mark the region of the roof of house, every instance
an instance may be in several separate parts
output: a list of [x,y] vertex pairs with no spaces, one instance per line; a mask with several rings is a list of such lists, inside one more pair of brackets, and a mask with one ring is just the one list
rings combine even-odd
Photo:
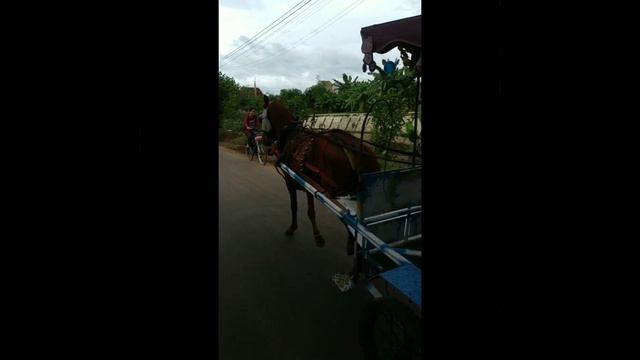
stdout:
[[[253,93],[254,89],[254,87],[252,86],[242,86],[241,89],[247,91],[249,91]],[[256,91],[258,96],[262,96],[263,94],[260,88],[256,88]]]

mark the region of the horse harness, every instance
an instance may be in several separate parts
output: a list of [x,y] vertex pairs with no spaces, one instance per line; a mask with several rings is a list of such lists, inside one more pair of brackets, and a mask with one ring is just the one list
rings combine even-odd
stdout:
[[[324,141],[318,151],[324,153],[329,141],[341,147],[345,154],[352,169],[357,173],[358,171],[355,166],[354,153],[369,155],[358,149],[343,143],[327,135],[331,130],[319,132],[304,128],[300,122],[294,122],[283,127],[283,139],[282,143],[285,144],[280,156],[276,162],[276,169],[282,160],[297,173],[301,175],[311,184],[321,192],[329,192],[334,193],[338,186],[333,179],[320,169],[307,161],[309,153],[318,138],[322,138],[328,141]],[[317,183],[313,178],[320,180],[328,189]]]
[[[325,173],[320,169],[307,161],[310,152],[320,134],[302,131],[297,131],[292,138],[287,144],[287,150],[284,151],[291,154],[290,163],[293,170],[297,173],[302,175],[315,187],[322,192],[330,191],[337,188],[337,184]],[[318,151],[324,152],[328,143],[323,141]],[[318,183],[326,184],[329,189],[322,186]]]

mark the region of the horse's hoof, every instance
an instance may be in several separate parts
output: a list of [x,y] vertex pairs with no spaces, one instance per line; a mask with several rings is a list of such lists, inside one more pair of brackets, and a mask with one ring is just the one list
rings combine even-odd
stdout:
[[285,231],[285,235],[289,236],[293,235],[293,234],[296,229],[294,229],[290,228],[288,229]]
[[321,248],[324,247],[325,243],[325,242],[322,236],[320,235],[316,235],[314,236],[316,245]]

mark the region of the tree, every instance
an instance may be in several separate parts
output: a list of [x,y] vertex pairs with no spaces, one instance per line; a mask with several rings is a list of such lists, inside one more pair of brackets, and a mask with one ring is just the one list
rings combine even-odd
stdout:
[[219,93],[218,91],[219,99],[219,105],[223,105],[228,103],[228,102],[231,97],[236,95],[240,88],[233,78],[226,75],[219,71],[218,87]]
[[281,103],[290,110],[293,114],[299,116],[302,120],[307,114],[307,108],[305,103],[305,99],[303,93],[298,89],[283,89],[280,91],[279,98]]
[[376,92],[376,86],[371,82],[354,82],[347,91],[343,91],[340,93],[343,98],[343,110],[353,112],[354,109],[360,112],[363,112],[368,99],[371,99]]
[[358,76],[356,78],[352,80],[352,77],[347,75],[348,74],[343,74],[343,82],[341,82],[333,78],[333,82],[336,87],[339,94],[342,92],[347,92],[354,86],[357,81]]
[[331,111],[337,102],[335,95],[325,87],[321,82],[306,89],[304,93],[305,100],[307,108],[314,112],[318,112]]
[[263,102],[263,98],[260,96],[255,96],[252,89],[245,88],[240,90],[237,96],[235,105],[237,110],[242,110],[244,111],[250,108],[253,108],[259,113],[262,108]]
[[[363,82],[357,83],[358,76],[354,80],[350,75],[344,74],[342,75],[343,82],[333,79],[333,83],[337,89],[337,96],[334,103],[334,110],[347,111],[353,112],[354,108],[359,105],[360,97],[360,93],[363,88],[363,86],[357,86],[367,84]],[[354,89],[358,88],[357,93],[354,93]]]
[[218,115],[219,127],[223,127],[225,120],[233,118],[236,114],[237,110],[237,98],[240,92],[240,87],[233,78],[219,72],[218,87]]
[[262,107],[263,102],[262,97],[255,96],[252,91],[248,91],[240,87],[233,78],[219,72],[218,87],[219,123],[219,127],[223,127],[227,129],[240,130],[244,114],[248,108],[254,107],[259,112]]

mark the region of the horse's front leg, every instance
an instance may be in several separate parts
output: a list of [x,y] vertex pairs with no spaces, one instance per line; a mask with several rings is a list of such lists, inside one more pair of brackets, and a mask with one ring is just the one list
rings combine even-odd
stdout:
[[314,237],[317,246],[322,247],[326,244],[318,229],[315,217],[314,198],[313,194],[305,190],[307,196],[308,208],[308,216],[312,224]]
[[286,230],[285,235],[292,235],[297,228],[297,195],[295,187],[293,183],[293,180],[287,177],[286,179],[286,183],[289,194],[290,199],[290,203],[292,218],[290,227]]

